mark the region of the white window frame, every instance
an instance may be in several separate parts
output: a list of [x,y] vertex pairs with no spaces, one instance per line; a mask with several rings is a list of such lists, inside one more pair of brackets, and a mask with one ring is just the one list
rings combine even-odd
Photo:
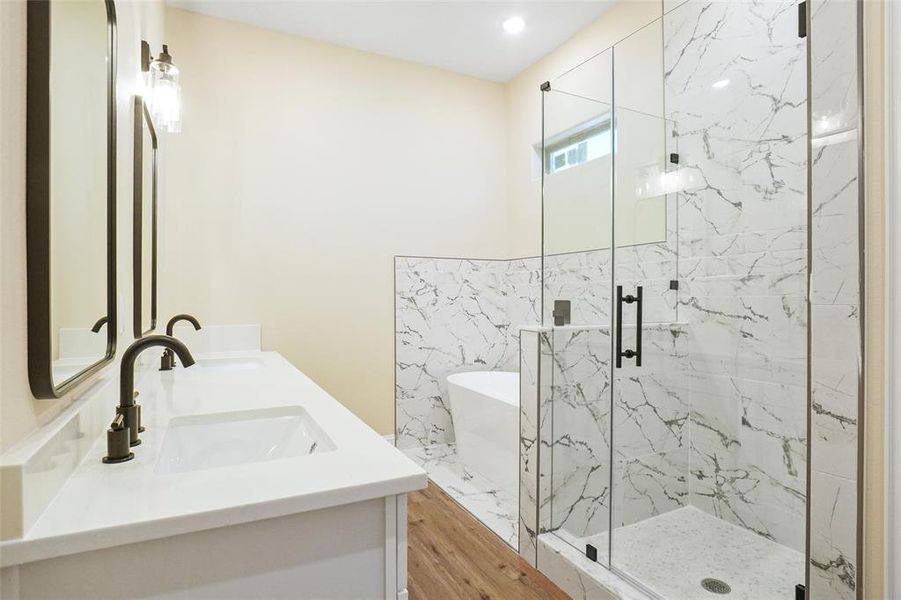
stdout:
[[[590,139],[597,133],[604,133],[609,131],[612,137],[612,117],[609,112],[577,125],[561,132],[544,140],[544,152],[540,142],[533,144],[532,180],[536,181],[540,175],[543,168],[545,175],[552,175],[570,169],[571,165],[555,171],[550,171],[550,156],[555,152],[581,141]],[[614,150],[612,141],[611,146],[605,153],[572,166],[577,166],[610,155]]]

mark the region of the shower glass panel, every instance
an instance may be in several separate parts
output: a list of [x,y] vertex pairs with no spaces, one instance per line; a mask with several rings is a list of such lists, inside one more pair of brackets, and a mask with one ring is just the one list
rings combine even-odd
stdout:
[[704,2],[689,0],[614,47],[615,196],[615,285],[635,296],[641,286],[642,324],[636,328],[637,304],[618,303],[623,324],[617,346],[636,350],[641,336],[641,355],[613,367],[611,566],[665,598],[704,598],[724,585],[745,597],[794,599],[796,585],[804,583],[806,489],[807,197],[806,44],[798,35],[796,2]]
[[[542,529],[574,545],[582,538],[609,531],[610,451],[610,315],[612,214],[611,209],[613,146],[612,123],[612,52],[606,51],[551,82],[551,90],[543,92],[543,309],[545,323],[553,323],[555,302],[570,301],[570,325],[555,328],[551,338],[555,356],[551,370],[552,407],[550,440],[552,468],[548,491],[542,506]],[[607,545],[597,547],[599,561],[607,564]]]
[[[797,1],[729,2],[689,0],[554,82],[544,94],[543,265],[543,313],[545,325],[553,325],[555,300],[570,301],[571,324],[552,328],[551,426],[542,443],[551,449],[541,513],[543,529],[653,594],[672,599],[700,599],[729,588],[740,597],[790,600],[804,580],[807,488],[807,58],[806,41],[798,36]],[[605,124],[607,155],[589,160],[580,153],[576,131],[593,128],[592,119]]]
[[[615,285],[625,299],[641,297],[633,303],[614,301],[616,349],[640,351],[639,356],[614,359],[612,395],[613,450],[612,461],[611,565],[667,598],[683,598],[676,588],[657,585],[658,580],[699,584],[684,577],[693,548],[680,555],[678,546],[686,536],[677,526],[686,519],[678,511],[688,504],[689,468],[688,427],[691,410],[685,327],[679,320],[679,241],[677,197],[681,163],[674,121],[667,119],[664,88],[664,41],[663,20],[655,21],[614,46],[616,151],[614,177]],[[668,531],[656,525],[670,513],[676,525]],[[668,539],[657,539],[655,535],[669,535]],[[671,542],[673,549],[659,549]]]

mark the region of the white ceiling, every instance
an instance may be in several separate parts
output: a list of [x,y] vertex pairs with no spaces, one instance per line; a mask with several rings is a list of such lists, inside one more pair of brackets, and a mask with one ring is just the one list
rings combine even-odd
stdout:
[[[616,1],[612,0],[509,1],[505,2],[486,1],[376,0],[366,2],[337,0],[166,0],[169,5],[227,19],[428,65],[435,66],[493,81],[506,82],[561,44],[579,30],[596,19]],[[524,18],[526,29],[518,35],[507,35],[502,28],[503,21],[512,16]]]

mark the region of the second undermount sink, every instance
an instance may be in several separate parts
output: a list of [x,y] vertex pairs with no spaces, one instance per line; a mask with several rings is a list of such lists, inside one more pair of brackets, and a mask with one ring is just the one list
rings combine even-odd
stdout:
[[161,473],[177,473],[303,456],[335,450],[335,445],[302,406],[280,407],[177,417],[170,420],[163,442],[156,470]]

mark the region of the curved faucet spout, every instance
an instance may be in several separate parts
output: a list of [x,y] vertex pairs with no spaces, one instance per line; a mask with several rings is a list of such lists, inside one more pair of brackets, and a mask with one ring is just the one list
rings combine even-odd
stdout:
[[141,352],[151,347],[164,347],[178,355],[184,366],[189,368],[195,362],[190,352],[182,342],[169,336],[161,335],[152,335],[135,340],[123,353],[120,366],[120,392],[119,405],[116,407],[117,419],[108,431],[108,454],[104,462],[113,463],[127,461],[133,456],[124,446],[126,434],[128,447],[140,444],[139,433],[144,430],[141,425],[141,406],[135,403],[134,380],[134,368],[137,358]]
[[201,326],[198,320],[190,314],[179,314],[172,317],[168,322],[166,328],[166,335],[172,336],[174,327],[175,324],[180,321],[186,321],[192,324],[195,330],[200,330]]
[[95,322],[91,329],[92,333],[99,333],[100,329],[106,324],[107,324],[109,320],[108,316],[103,316]]
[[164,347],[174,352],[178,357],[184,367],[190,367],[196,362],[185,344],[175,338],[164,335],[151,335],[139,339],[132,343],[124,352],[121,360],[120,377],[120,406],[129,407],[134,405],[134,365],[139,353],[151,347]]

